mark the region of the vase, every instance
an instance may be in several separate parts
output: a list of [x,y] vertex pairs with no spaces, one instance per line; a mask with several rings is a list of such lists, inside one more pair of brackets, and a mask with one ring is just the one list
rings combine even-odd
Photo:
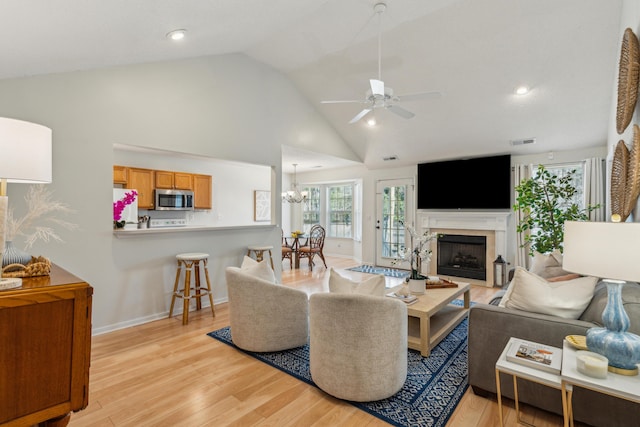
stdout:
[[22,250],[17,248],[11,241],[6,241],[5,244],[4,252],[2,256],[2,267],[12,264],[20,264],[25,265],[30,262],[32,258],[30,254]]
[[426,289],[426,280],[424,279],[408,279],[408,283],[409,289],[412,294],[424,294]]
[[586,333],[587,347],[591,350],[608,358],[610,369],[615,372],[634,376],[638,372],[636,364],[640,363],[640,337],[627,331],[630,325],[630,321],[622,302],[622,289],[625,282],[614,280],[604,280],[607,287],[607,303],[602,315],[602,320],[605,327],[590,328]]

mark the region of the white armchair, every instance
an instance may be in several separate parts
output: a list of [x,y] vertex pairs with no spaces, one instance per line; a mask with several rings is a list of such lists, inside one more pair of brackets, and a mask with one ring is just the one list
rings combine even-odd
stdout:
[[230,325],[232,340],[235,345],[242,349],[255,352],[268,352],[284,350],[305,345],[308,339],[308,298],[305,292],[273,283],[250,274],[237,267],[227,267],[225,272],[228,290],[230,309]]
[[401,389],[407,377],[407,307],[402,301],[384,297],[354,294],[318,293],[311,295],[309,300],[310,308],[310,371],[313,380],[318,387],[327,393],[341,399],[364,402],[379,400],[393,395]]

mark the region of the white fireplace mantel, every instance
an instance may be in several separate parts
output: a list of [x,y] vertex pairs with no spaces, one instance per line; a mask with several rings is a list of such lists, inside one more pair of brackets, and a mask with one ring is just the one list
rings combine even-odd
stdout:
[[501,231],[506,232],[507,228],[507,222],[511,212],[507,211],[489,212],[476,212],[454,211],[447,212],[441,211],[423,211],[418,213],[419,219],[418,223],[422,229],[430,229],[441,228],[466,230],[484,230]]

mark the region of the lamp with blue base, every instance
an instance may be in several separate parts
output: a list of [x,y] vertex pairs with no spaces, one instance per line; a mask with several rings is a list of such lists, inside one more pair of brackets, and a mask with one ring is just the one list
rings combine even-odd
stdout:
[[627,332],[630,325],[630,321],[622,303],[622,291],[625,281],[613,280],[603,280],[606,284],[608,296],[607,303],[602,315],[602,320],[605,327],[590,328],[587,332],[586,340],[589,350],[605,356],[609,362],[609,371],[625,375],[638,375],[637,365],[640,361],[640,336]]
[[602,278],[607,288],[607,303],[602,315],[603,327],[590,328],[587,332],[586,341],[589,350],[607,357],[610,372],[625,375],[637,375],[640,361],[640,336],[627,331],[631,326],[629,317],[624,308],[622,297],[622,291],[627,281],[640,281],[640,268],[637,257],[640,252],[640,223],[588,222],[579,222],[569,221],[565,223],[563,269],[569,271]]

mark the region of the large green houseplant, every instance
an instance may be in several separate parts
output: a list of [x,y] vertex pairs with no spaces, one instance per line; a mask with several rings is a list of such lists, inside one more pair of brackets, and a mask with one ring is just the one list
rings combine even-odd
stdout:
[[556,250],[563,251],[564,221],[588,221],[588,213],[600,207],[598,205],[582,208],[572,200],[577,191],[573,183],[576,170],[570,171],[567,175],[560,177],[546,170],[543,165],[539,165],[535,176],[523,181],[515,187],[516,195],[515,211],[521,211],[523,215],[516,228],[517,232],[524,233],[524,242],[521,247],[529,246],[529,254],[533,256],[535,252],[546,254]]

